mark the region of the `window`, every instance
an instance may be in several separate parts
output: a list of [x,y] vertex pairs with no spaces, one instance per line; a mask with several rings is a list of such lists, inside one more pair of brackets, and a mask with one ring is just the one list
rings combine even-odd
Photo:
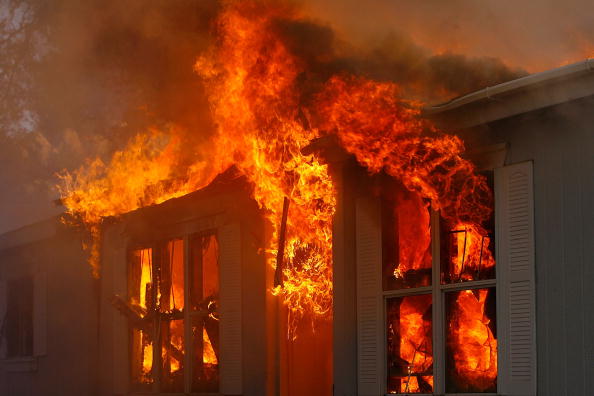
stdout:
[[358,395],[400,394],[487,394],[536,395],[534,287],[534,262],[532,164],[528,162],[495,169],[493,180],[496,206],[494,218],[477,225],[460,223],[452,224],[431,209],[431,205],[393,180],[383,184],[379,198],[369,196],[358,199],[356,209],[358,381]]
[[13,280],[7,282],[7,301],[5,317],[3,318],[1,332],[6,340],[6,358],[16,358],[33,356],[33,281],[32,277],[25,277]]
[[[494,251],[492,232],[488,235],[480,225],[450,224],[431,211],[430,203],[422,199],[418,194],[406,190],[396,181],[385,182],[382,193],[381,212],[382,246],[382,279],[385,311],[386,355],[386,389],[389,394],[434,393],[434,358],[434,342],[443,349],[442,359],[445,367],[445,390],[450,393],[481,392],[496,393],[497,369],[497,348],[496,329]],[[433,320],[441,322],[433,327]],[[443,336],[436,332],[443,328]],[[433,304],[444,299],[444,304]],[[430,227],[437,222],[440,227]],[[433,248],[439,242],[439,250]]]
[[122,310],[126,309],[129,320],[129,347],[131,387],[133,391],[178,393],[191,392],[217,392],[219,388],[219,247],[216,235],[212,232],[191,235],[182,239],[173,239],[133,249],[129,252],[128,277],[128,299]]

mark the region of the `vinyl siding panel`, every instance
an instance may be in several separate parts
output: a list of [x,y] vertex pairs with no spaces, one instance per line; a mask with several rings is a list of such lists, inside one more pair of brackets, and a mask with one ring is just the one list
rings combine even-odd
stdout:
[[507,164],[530,160],[534,161],[536,267],[537,374],[539,395],[586,395],[594,389],[592,370],[594,366],[594,339],[590,336],[593,328],[594,296],[592,285],[594,281],[594,115],[594,100],[589,99],[506,120],[490,126],[493,141],[505,141],[511,143]]

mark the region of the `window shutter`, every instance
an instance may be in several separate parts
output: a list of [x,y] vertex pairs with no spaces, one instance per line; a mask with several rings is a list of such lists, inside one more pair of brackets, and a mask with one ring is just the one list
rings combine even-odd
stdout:
[[495,170],[496,209],[498,310],[501,335],[499,345],[499,372],[500,394],[524,396],[536,395],[536,351],[534,241],[534,210],[532,162],[524,162],[500,168]]
[[0,280],[0,358],[6,358],[6,337],[7,325],[6,321],[7,307],[7,282],[3,280]]
[[220,392],[226,395],[238,395],[242,393],[242,321],[241,274],[242,270],[241,259],[241,239],[239,223],[220,227],[218,234],[219,243],[220,293]]
[[382,390],[383,353],[381,349],[382,326],[381,273],[381,224],[379,199],[359,199],[356,205],[356,250],[357,272],[357,315],[358,363],[358,394],[362,396],[376,396],[381,394]]
[[46,355],[47,351],[47,276],[46,272],[39,272],[34,275],[33,284],[33,352],[34,356],[39,356]]

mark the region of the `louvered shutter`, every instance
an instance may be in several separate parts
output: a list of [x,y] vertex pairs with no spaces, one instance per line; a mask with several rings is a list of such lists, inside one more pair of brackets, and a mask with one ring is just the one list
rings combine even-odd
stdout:
[[218,234],[219,245],[220,293],[220,392],[225,395],[238,395],[242,393],[242,329],[241,266],[241,237],[239,224],[231,224],[220,228]]
[[7,290],[7,282],[1,279],[0,284],[0,358],[6,358],[7,344],[6,345],[7,317],[7,297],[8,299]]
[[382,320],[381,281],[381,224],[379,200],[369,199],[359,199],[356,206],[356,249],[357,271],[357,328],[358,350],[358,394],[362,396],[376,396],[381,394],[383,363],[382,359],[384,354],[381,349]]
[[34,356],[42,356],[47,354],[47,322],[48,318],[47,311],[47,276],[46,272],[37,272],[33,278],[33,352]]
[[532,162],[525,162],[495,169],[497,253],[497,273],[499,328],[503,332],[499,346],[499,372],[500,394],[524,396],[536,395],[536,348],[534,242],[534,211]]

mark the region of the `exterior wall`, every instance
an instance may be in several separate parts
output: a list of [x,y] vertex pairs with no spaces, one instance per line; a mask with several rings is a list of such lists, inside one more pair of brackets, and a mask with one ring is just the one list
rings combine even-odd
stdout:
[[594,188],[594,98],[573,102],[507,119],[471,132],[494,143],[507,142],[509,147],[506,163],[510,164],[530,160],[534,163],[535,234],[536,256],[537,355],[538,395],[568,395],[575,396],[591,394],[594,387],[592,372],[594,365],[594,339],[591,334],[594,327]]
[[0,279],[3,280],[43,272],[47,273],[47,313],[46,330],[34,323],[34,332],[47,331],[46,353],[32,358],[30,369],[9,360],[0,361],[0,394],[8,395],[94,395],[94,378],[97,349],[97,323],[96,284],[92,277],[81,247],[82,232],[62,225],[57,218],[2,235],[0,243]]
[[357,384],[357,340],[356,295],[356,291],[355,228],[355,190],[357,183],[353,183],[353,174],[358,168],[354,161],[335,164],[332,169],[337,191],[337,205],[333,228],[333,289],[334,293],[333,300],[334,306],[333,319],[334,337],[333,335],[334,379],[334,395],[341,396],[352,396],[356,394]]
[[239,224],[241,239],[241,289],[241,339],[242,395],[253,395],[274,394],[274,367],[267,367],[272,358],[269,342],[275,335],[270,335],[269,322],[273,319],[271,301],[267,298],[274,274],[267,271],[263,254],[258,249],[264,242],[264,224],[254,201],[245,192],[225,193],[209,191],[206,195],[200,192],[126,215],[120,220],[115,220],[106,225],[103,230],[101,291],[100,372],[100,395],[123,395],[129,393],[128,330],[126,318],[113,307],[110,300],[114,293],[125,298],[127,291],[127,252],[134,242],[149,242],[182,236],[208,229],[218,230],[228,224]]
[[242,396],[277,395],[274,349],[278,344],[276,309],[276,299],[268,294],[275,272],[266,266],[263,254],[259,249],[265,239],[263,219],[255,203],[246,192],[237,190],[233,192],[210,191],[206,194],[195,194],[126,215],[121,221],[107,220],[102,233],[102,251],[101,276],[99,280],[93,280],[86,252],[82,250],[83,229],[61,225],[59,219],[39,223],[0,236],[0,282],[40,272],[47,273],[47,340],[46,353],[17,363],[0,359],[0,394],[13,396],[46,395],[128,395],[128,339],[127,320],[109,302],[114,294],[126,297],[127,255],[130,242],[135,238],[159,239],[187,234],[206,228],[216,229],[228,224],[239,224],[241,239],[241,295],[241,346]]

